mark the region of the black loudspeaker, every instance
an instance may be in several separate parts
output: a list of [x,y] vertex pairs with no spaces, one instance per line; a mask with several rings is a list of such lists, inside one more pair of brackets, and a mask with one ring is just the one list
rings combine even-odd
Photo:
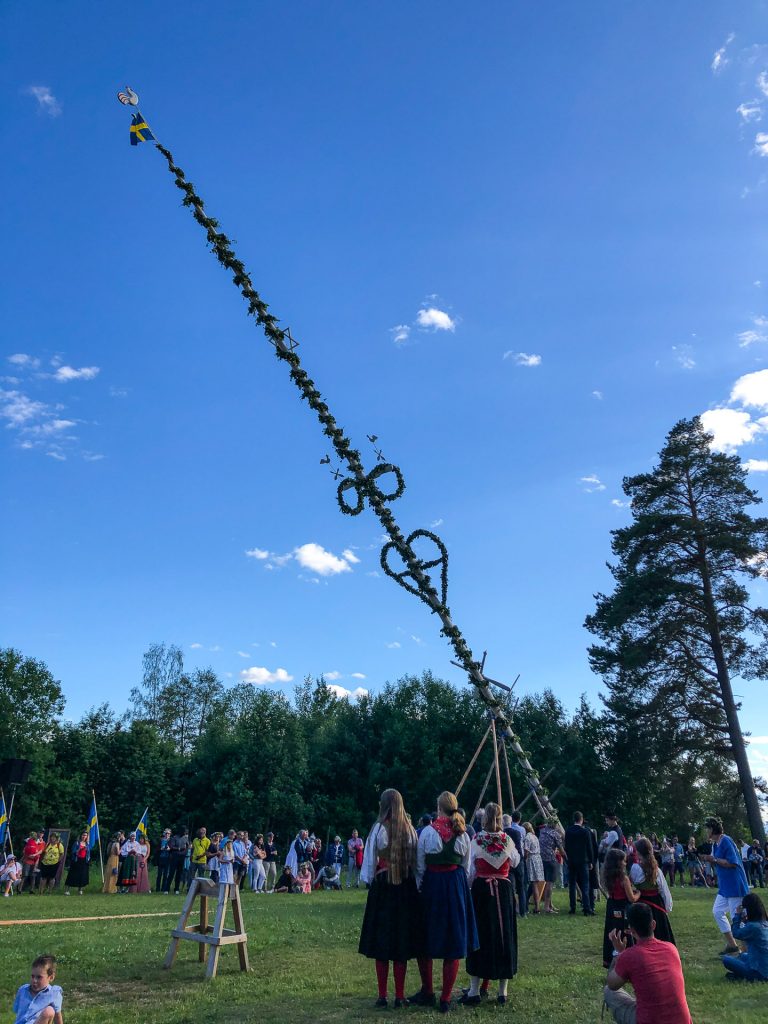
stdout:
[[18,785],[23,785],[28,779],[33,766],[32,761],[21,759],[7,759],[0,764],[0,782],[4,787],[8,787]]

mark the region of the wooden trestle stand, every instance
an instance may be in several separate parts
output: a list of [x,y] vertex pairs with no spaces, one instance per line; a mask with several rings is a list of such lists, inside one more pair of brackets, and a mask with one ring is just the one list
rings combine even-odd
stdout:
[[[199,944],[198,961],[205,964],[207,955],[206,980],[216,977],[221,946],[237,944],[241,972],[249,970],[246,934],[244,928],[239,888],[236,884],[224,884],[218,885],[209,879],[197,877],[192,882],[176,928],[172,932],[171,942],[164,962],[164,968],[171,968],[176,958],[180,941],[189,940]],[[195,900],[200,899],[200,923],[188,928],[187,923],[193,911]],[[208,899],[217,899],[214,922],[212,926],[208,925]],[[224,927],[227,906],[231,901],[234,927],[230,929]]]

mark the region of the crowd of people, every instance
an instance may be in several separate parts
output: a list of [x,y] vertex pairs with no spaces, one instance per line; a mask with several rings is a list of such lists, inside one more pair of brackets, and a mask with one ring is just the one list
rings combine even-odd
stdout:
[[[107,843],[103,893],[145,893],[156,892],[181,894],[198,875],[261,893],[307,894],[317,889],[366,888],[367,894],[358,952],[375,961],[379,1008],[389,1006],[389,973],[392,964],[395,1009],[412,1004],[449,1010],[461,960],[465,961],[469,982],[458,1001],[469,1008],[488,998],[490,980],[498,981],[497,1002],[504,1004],[518,965],[518,919],[533,914],[558,914],[551,895],[556,886],[568,887],[570,914],[597,917],[596,901],[606,900],[601,959],[606,972],[604,1002],[618,1024],[690,1024],[683,975],[671,920],[675,885],[717,889],[712,913],[726,943],[721,955],[728,980],[768,981],[768,920],[762,899],[750,889],[763,886],[767,850],[757,841],[733,840],[716,817],[706,819],[706,841],[681,843],[677,836],[625,835],[614,811],[607,812],[600,836],[577,811],[565,831],[554,818],[535,828],[519,814],[505,815],[491,801],[470,825],[452,792],[440,793],[435,812],[423,815],[415,828],[397,790],[382,793],[378,818],[365,841],[355,829],[345,842],[337,834],[327,845],[303,827],[282,851],[271,832],[250,837],[247,831],[212,832],[200,827],[191,839],[187,828],[164,829],[153,855],[145,833],[115,833]],[[0,885],[7,897],[12,891],[49,893],[66,868],[65,893],[87,888],[92,858],[88,831],[81,832],[67,851],[58,832],[26,836],[20,864],[9,854],[0,868]],[[56,962],[49,957],[44,965],[35,961],[31,985],[20,999],[40,1000],[34,969],[47,968],[51,981]],[[421,986],[410,998],[405,992],[407,964],[415,958]],[[438,986],[433,979],[433,961],[442,961]],[[59,1009],[52,995],[50,1021]]]

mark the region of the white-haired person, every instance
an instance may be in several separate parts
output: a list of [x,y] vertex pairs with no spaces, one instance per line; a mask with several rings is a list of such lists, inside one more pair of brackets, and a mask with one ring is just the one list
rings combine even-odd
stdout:
[[[381,794],[378,818],[366,841],[360,879],[369,886],[358,952],[375,961],[378,990],[377,1008],[386,1008],[388,1004],[389,965],[392,961],[395,987],[394,1008],[406,1007],[405,982],[408,960],[417,957],[422,951],[422,924],[421,909],[416,882],[416,854],[418,838],[406,813],[401,794],[396,789],[387,789]],[[334,873],[337,869],[335,860],[332,866]]]

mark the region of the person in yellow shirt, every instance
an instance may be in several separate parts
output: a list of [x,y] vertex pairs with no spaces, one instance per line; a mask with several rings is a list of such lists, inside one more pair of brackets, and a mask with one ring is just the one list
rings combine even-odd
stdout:
[[41,895],[48,887],[51,891],[55,885],[60,863],[65,854],[65,850],[60,838],[60,833],[52,832],[49,836],[40,860],[40,879],[38,891]]
[[211,842],[207,835],[207,831],[204,827],[199,829],[192,841],[191,850],[191,877],[203,876],[205,874],[207,862],[207,852]]

